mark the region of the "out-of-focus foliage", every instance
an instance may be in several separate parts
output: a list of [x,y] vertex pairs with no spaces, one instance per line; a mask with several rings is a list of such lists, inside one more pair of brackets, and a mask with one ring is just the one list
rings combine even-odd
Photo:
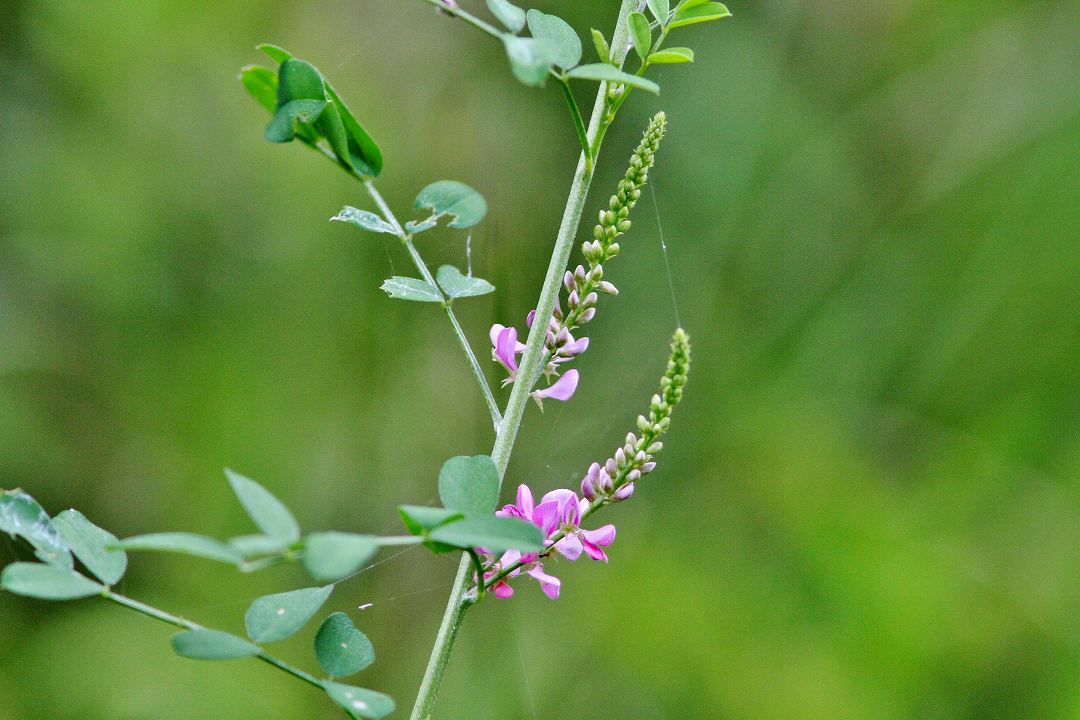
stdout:
[[[576,399],[529,415],[507,480],[543,490],[570,483],[618,444],[652,390],[675,319],[658,231],[663,225],[681,321],[695,338],[695,369],[658,470],[604,520],[620,525],[609,566],[558,565],[564,593],[556,604],[526,586],[508,603],[487,602],[469,616],[439,704],[448,718],[556,717],[568,706],[583,717],[732,718],[737,720],[1080,717],[1080,492],[1080,82],[1080,7],[1070,1],[734,2],[724,28],[684,28],[695,64],[657,68],[663,96],[635,95],[608,137],[591,208],[610,192],[648,117],[664,108],[671,124],[652,179],[659,215],[647,190],[612,277],[621,289],[596,323]],[[433,307],[387,299],[378,283],[410,268],[393,236],[365,234],[326,220],[346,204],[370,209],[356,183],[306,151],[263,141],[266,117],[235,78],[263,40],[290,47],[325,71],[387,157],[379,186],[402,213],[425,184],[450,176],[474,186],[492,205],[486,221],[472,230],[472,268],[500,291],[460,306],[466,329],[481,348],[490,323],[522,320],[539,288],[578,149],[557,88],[527,89],[512,78],[501,45],[419,2],[77,2],[16,0],[0,8],[0,487],[25,486],[53,515],[72,505],[118,536],[177,529],[223,538],[249,523],[220,480],[225,465],[258,478],[308,526],[371,533],[401,532],[397,504],[435,505],[437,470],[447,457],[490,450],[490,423],[443,318]],[[50,605],[0,594],[0,719],[336,718],[330,702],[250,660],[213,668],[174,657],[167,628],[92,600]],[[364,682],[411,703],[453,572],[453,561],[413,549],[345,583],[326,608],[346,611],[380,651]],[[197,558],[134,554],[122,590],[237,635],[250,598],[309,583],[295,565],[248,576]],[[617,3],[550,1],[538,8],[608,34]],[[432,229],[418,240],[432,265],[467,266],[463,231]],[[280,651],[308,663],[311,647],[294,637]]]

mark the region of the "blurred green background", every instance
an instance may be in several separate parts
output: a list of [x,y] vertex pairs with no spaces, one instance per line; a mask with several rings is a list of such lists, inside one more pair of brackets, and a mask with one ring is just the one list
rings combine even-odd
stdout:
[[[1080,718],[1080,158],[1080,5],[1071,1],[733,1],[734,19],[681,31],[699,62],[661,68],[662,98],[636,94],[608,139],[584,228],[610,192],[650,114],[664,108],[671,125],[647,194],[610,274],[623,294],[603,303],[574,402],[529,412],[506,482],[544,490],[576,482],[589,462],[610,454],[656,387],[675,320],[657,230],[663,224],[681,319],[694,338],[695,367],[657,473],[609,517],[620,528],[609,565],[559,563],[564,596],[554,604],[524,581],[512,602],[487,602],[469,616],[440,701],[441,718],[728,718],[741,720],[943,718]],[[4,1],[0,14],[0,487],[24,486],[53,513],[73,505],[119,535],[181,529],[223,537],[251,530],[220,472],[227,465],[257,478],[288,502],[306,528],[398,533],[395,505],[433,502],[436,470],[449,455],[488,452],[491,427],[443,317],[434,308],[387,300],[377,285],[410,266],[396,243],[327,221],[344,203],[370,207],[356,183],[300,146],[273,146],[260,139],[267,118],[235,80],[262,40],[280,44],[321,66],[382,146],[388,162],[379,186],[403,212],[421,186],[445,176],[483,191],[493,210],[472,234],[473,268],[500,292],[461,304],[462,321],[479,349],[492,322],[521,322],[537,294],[577,154],[558,89],[530,90],[512,80],[498,44],[416,0],[340,2]],[[173,657],[166,627],[98,601],[46,604],[0,594],[0,719],[338,718],[319,693],[252,661],[213,665]],[[355,681],[394,694],[407,715],[445,600],[455,562],[412,550],[342,585],[331,600],[373,637],[380,660]],[[244,576],[199,559],[136,555],[122,591],[205,623],[236,631],[251,597],[309,583],[295,566]],[[535,6],[609,33],[617,2],[536,1]],[[439,229],[418,243],[431,263],[465,263],[464,233]],[[308,632],[280,646],[280,654],[312,667]],[[14,545],[0,540],[0,563],[13,559]]]

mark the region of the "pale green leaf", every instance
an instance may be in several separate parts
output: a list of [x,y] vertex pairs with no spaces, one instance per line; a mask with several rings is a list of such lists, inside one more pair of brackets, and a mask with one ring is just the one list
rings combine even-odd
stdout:
[[667,23],[670,12],[670,5],[669,0],[647,0],[647,4],[654,17],[663,25]]
[[183,532],[165,532],[130,537],[120,541],[120,547],[128,551],[157,551],[178,553],[238,565],[245,560],[238,550],[229,545],[212,538]]
[[331,699],[342,707],[362,718],[373,720],[378,720],[393,713],[395,706],[393,699],[385,694],[362,688],[326,681],[323,685],[325,691]]
[[668,26],[671,29],[698,23],[716,20],[732,16],[730,12],[724,4],[717,2],[704,2],[691,5],[687,4],[677,10]]
[[364,565],[378,550],[377,538],[373,536],[338,532],[321,532],[308,535],[304,541],[304,552],[302,563],[311,576],[319,582],[336,581],[349,575]]
[[435,217],[447,215],[454,217],[446,226],[452,228],[468,228],[476,225],[483,220],[487,212],[487,204],[482,195],[469,186],[457,181],[445,180],[432,183],[421,190],[414,203],[414,209],[430,209]]
[[53,520],[54,526],[75,556],[96,576],[107,585],[113,585],[121,579],[127,569],[127,554],[121,549],[108,549],[120,543],[114,535],[93,524],[77,510],[70,509],[57,515]]
[[544,39],[520,37],[507,33],[502,36],[508,59],[515,77],[524,84],[530,86],[543,86],[559,49]]
[[591,33],[595,48],[599,59],[602,63],[606,63],[610,62],[610,47],[604,35],[601,31],[595,29],[591,29]]
[[332,677],[344,677],[360,671],[372,664],[375,659],[375,649],[365,634],[356,628],[350,618],[344,613],[338,612],[327,617],[320,627],[315,638],[315,649],[317,660],[325,672]]
[[398,509],[408,530],[415,535],[420,535],[428,531],[453,520],[461,519],[463,515],[459,512],[445,508],[439,508],[409,505],[401,505]]
[[276,538],[260,534],[233,537],[228,540],[228,544],[235,549],[246,559],[264,556],[281,554],[288,548]]
[[332,217],[331,221],[345,222],[365,230],[378,233],[397,234],[397,230],[392,225],[376,214],[368,211],[359,209],[346,205],[336,216]]
[[463,275],[455,266],[443,265],[437,271],[436,278],[439,285],[445,293],[447,297],[451,299],[484,295],[494,291],[495,287],[485,280],[477,277]]
[[185,658],[212,661],[233,659],[258,655],[261,651],[260,647],[240,637],[225,632],[206,629],[186,631],[173,635],[170,641],[175,653]]
[[451,458],[444,463],[439,472],[438,485],[440,498],[445,508],[467,514],[485,515],[494,512],[498,503],[499,485],[499,477],[498,470],[491,458],[485,454],[476,456],[458,456]]
[[14,594],[46,600],[73,600],[100,594],[104,587],[72,570],[48,564],[27,562],[16,562],[5,567],[0,577],[0,587]]
[[551,60],[556,65],[564,69],[572,68],[580,62],[582,55],[582,44],[580,38],[571,26],[561,18],[531,8],[527,14],[527,18],[529,29],[533,37],[548,42],[554,50]]
[[303,627],[326,601],[333,589],[333,584],[322,587],[308,588],[260,597],[253,602],[245,615],[245,624],[248,635],[254,642],[273,642],[282,640],[292,635]]
[[437,226],[437,220],[434,218],[429,218],[422,221],[406,221],[404,228],[408,234],[413,235],[421,233],[431,229]]
[[284,504],[258,483],[227,468],[225,473],[232,488],[243,507],[259,529],[265,534],[274,538],[287,546],[300,538],[300,529],[294,517]]
[[694,53],[690,48],[682,47],[676,47],[672,48],[668,48],[652,53],[649,57],[650,64],[664,64],[689,63],[694,61]]
[[430,536],[432,540],[464,549],[484,547],[497,554],[513,549],[524,553],[538,552],[544,548],[543,537],[539,528],[530,522],[515,517],[484,516],[470,517],[441,526],[431,531]]
[[278,46],[268,43],[264,43],[256,46],[257,49],[263,52],[280,64],[288,60],[293,59],[294,56],[286,50]]
[[423,280],[399,276],[394,276],[384,281],[381,286],[382,290],[388,294],[391,298],[422,302],[442,302],[443,298],[439,290]]
[[506,27],[513,33],[518,33],[525,27],[526,21],[526,14],[524,10],[514,5],[506,0],[486,0],[486,4],[490,12]]
[[256,65],[248,65],[241,69],[241,82],[252,97],[270,113],[275,113],[277,108],[277,72],[265,67]]
[[652,43],[650,24],[648,20],[644,14],[639,12],[631,12],[627,19],[629,31],[634,48],[640,58],[644,61],[648,56]]
[[30,495],[19,489],[0,492],[0,532],[22,537],[34,547],[36,556],[46,562],[70,570],[74,567],[73,559],[64,541],[43,508]]
[[627,84],[658,95],[660,91],[659,85],[649,80],[622,71],[608,64],[601,63],[580,66],[568,72],[568,76],[572,78]]

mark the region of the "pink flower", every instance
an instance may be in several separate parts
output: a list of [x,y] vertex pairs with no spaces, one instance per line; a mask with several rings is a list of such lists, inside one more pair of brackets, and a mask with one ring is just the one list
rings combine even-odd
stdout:
[[518,342],[517,329],[512,327],[507,328],[499,324],[494,324],[489,331],[489,337],[493,347],[492,354],[493,359],[503,365],[509,373],[509,377],[505,384],[515,380],[518,369],[517,356],[525,351],[525,344]]
[[570,399],[576,391],[579,381],[579,372],[575,369],[570,369],[554,383],[547,388],[533,391],[530,395],[535,399],[542,409],[542,401],[549,398],[560,401],[566,401]]

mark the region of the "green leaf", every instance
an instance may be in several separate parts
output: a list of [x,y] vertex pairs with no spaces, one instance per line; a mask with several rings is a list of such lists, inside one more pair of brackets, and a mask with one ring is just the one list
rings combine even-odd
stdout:
[[74,567],[73,559],[64,541],[43,508],[30,495],[19,489],[0,492],[0,531],[5,532],[12,536],[21,536],[34,547],[36,556],[47,563],[70,570]]
[[331,221],[345,222],[366,230],[379,233],[397,234],[397,230],[377,214],[349,206],[345,206],[336,216],[332,217]]
[[323,687],[330,698],[342,707],[358,716],[366,719],[377,720],[390,715],[395,710],[395,704],[392,698],[382,693],[362,688],[330,682],[324,682]]
[[435,217],[446,215],[454,216],[446,227],[455,228],[468,228],[476,225],[483,220],[487,212],[487,205],[482,195],[469,186],[457,181],[445,180],[432,183],[421,190],[414,203],[414,209],[430,209]]
[[643,13],[637,12],[633,12],[629,14],[627,21],[632,42],[636,52],[643,61],[647,58],[652,44],[652,39],[650,25],[649,21]]
[[380,288],[392,298],[422,302],[442,302],[443,298],[439,290],[423,280],[399,276],[394,276],[384,281]]
[[263,52],[280,64],[288,60],[293,59],[294,56],[286,50],[278,46],[268,43],[264,43],[257,46],[255,48]]
[[591,33],[594,44],[599,60],[603,63],[610,63],[610,47],[605,37],[601,31],[595,29],[591,29]]
[[694,53],[690,48],[682,47],[675,47],[673,48],[668,48],[652,53],[649,57],[649,64],[661,64],[690,63],[694,61]]
[[232,488],[243,507],[259,529],[265,534],[274,538],[287,546],[300,538],[300,530],[296,520],[284,504],[258,483],[227,468],[225,473]]
[[730,12],[724,4],[717,2],[704,2],[702,3],[687,3],[678,8],[668,27],[672,29],[692,24],[716,20],[732,16]]
[[127,554],[122,550],[109,550],[120,542],[115,536],[90,522],[78,510],[70,509],[59,514],[53,521],[54,526],[75,556],[96,576],[107,585],[113,585],[121,579],[127,569]]
[[372,536],[338,532],[321,532],[308,535],[305,539],[302,563],[311,576],[319,582],[335,581],[348,576],[366,563],[378,550],[377,538]]
[[246,559],[283,553],[288,548],[277,539],[266,535],[257,534],[251,535],[238,536],[228,540],[228,545],[235,549]]
[[278,78],[278,108],[296,100],[310,99],[324,101],[328,100],[322,75],[313,65],[302,60],[294,59],[288,59],[280,64]]
[[332,677],[344,677],[360,671],[372,664],[375,659],[375,651],[373,645],[364,633],[355,628],[350,618],[345,613],[337,612],[327,617],[320,627],[315,638],[315,649],[317,660],[325,672]]
[[422,221],[407,221],[404,226],[407,233],[413,235],[421,233],[431,229],[437,226],[437,220],[433,218],[429,218]]
[[658,95],[660,90],[657,84],[644,78],[626,73],[608,64],[599,63],[580,66],[568,72],[570,78],[621,83],[633,86]]
[[486,516],[469,517],[434,529],[430,534],[432,540],[464,549],[484,547],[497,554],[513,549],[525,553],[541,551],[544,546],[543,537],[539,528],[530,522],[512,517],[499,517],[492,515]]
[[536,87],[544,85],[558,49],[548,41],[536,38],[519,37],[505,33],[502,37],[511,68],[516,78],[525,85]]
[[128,551],[158,551],[178,553],[238,565],[245,560],[238,550],[229,545],[212,538],[184,532],[165,532],[130,537],[120,541],[119,546]]
[[443,265],[437,271],[436,278],[439,285],[445,293],[447,297],[451,299],[484,295],[494,291],[495,287],[485,280],[476,277],[463,275],[455,266]]
[[5,567],[0,577],[0,587],[15,594],[46,600],[73,600],[100,594],[105,587],[71,570],[49,564],[26,562],[16,562]]
[[571,26],[561,18],[531,8],[527,14],[528,26],[533,37],[548,42],[554,50],[551,58],[553,63],[564,69],[572,68],[580,62],[582,55],[582,44],[580,38]]
[[485,454],[476,456],[459,456],[451,458],[444,463],[439,473],[438,484],[440,499],[446,508],[466,514],[486,515],[494,512],[498,503],[499,485],[499,477],[498,470],[491,458]]
[[273,642],[282,640],[292,635],[304,626],[325,602],[333,590],[333,584],[322,587],[308,588],[257,598],[251,605],[245,615],[245,624],[249,637],[256,642]]
[[428,507],[409,505],[401,505],[398,509],[408,530],[414,535],[420,535],[430,530],[457,519],[462,519],[463,515],[456,511],[445,508]]
[[310,100],[297,100],[287,103],[277,110],[265,130],[264,136],[267,141],[277,143],[291,142],[296,136],[303,124],[310,124],[317,121],[327,106],[326,101]]
[[262,651],[260,647],[240,637],[224,632],[206,629],[183,631],[172,636],[170,641],[175,653],[186,658],[201,660],[227,660],[257,655]]
[[666,25],[670,11],[670,5],[669,0],[647,0],[647,4],[654,17],[659,21],[662,26]]
[[376,176],[380,173],[383,167],[383,157],[380,149],[373,139],[358,121],[330,83],[324,80],[325,88],[339,114],[348,138],[347,147],[354,168],[363,175]]
[[526,21],[526,14],[524,10],[514,5],[506,0],[486,0],[486,4],[490,12],[506,27],[513,33],[518,33],[525,27]]
[[242,68],[240,78],[243,85],[256,101],[272,114],[276,112],[277,104],[277,74],[272,69],[256,65],[249,65]]

